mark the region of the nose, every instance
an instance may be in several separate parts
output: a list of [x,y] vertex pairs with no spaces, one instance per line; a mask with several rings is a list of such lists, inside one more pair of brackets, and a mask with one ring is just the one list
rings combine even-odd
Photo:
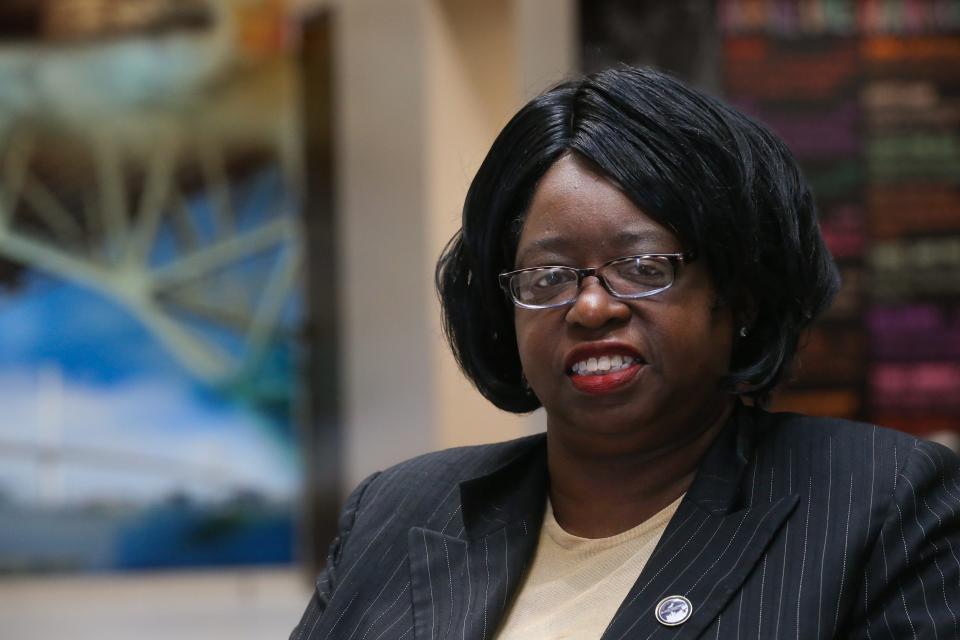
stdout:
[[593,276],[584,277],[578,297],[567,311],[566,320],[569,324],[578,325],[592,329],[600,328],[613,321],[623,321],[629,319],[632,312],[626,302],[611,295],[602,284],[599,279]]

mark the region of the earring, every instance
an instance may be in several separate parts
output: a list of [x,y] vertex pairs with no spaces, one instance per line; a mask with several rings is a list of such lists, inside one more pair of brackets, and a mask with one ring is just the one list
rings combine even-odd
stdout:
[[746,325],[745,325],[740,328],[738,333],[741,338],[746,338],[748,335],[748,329]]

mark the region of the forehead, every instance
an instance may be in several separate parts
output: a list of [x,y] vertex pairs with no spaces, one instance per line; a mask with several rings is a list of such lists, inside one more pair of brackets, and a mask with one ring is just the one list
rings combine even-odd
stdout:
[[654,220],[638,207],[610,181],[595,172],[575,156],[569,155],[557,161],[541,179],[534,193],[518,243],[517,262],[538,256],[581,257],[585,254],[609,253],[669,252],[679,250],[679,244],[674,234]]

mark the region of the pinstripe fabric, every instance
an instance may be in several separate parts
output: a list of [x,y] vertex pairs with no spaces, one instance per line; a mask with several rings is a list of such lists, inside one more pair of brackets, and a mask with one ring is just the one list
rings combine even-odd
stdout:
[[[740,408],[701,464],[700,470],[645,568],[603,635],[603,640],[646,638],[864,638],[898,640],[905,638],[960,638],[960,460],[946,449],[906,435],[865,425]],[[491,640],[537,542],[547,487],[544,438],[537,436],[508,443],[446,451],[411,460],[368,479],[348,499],[326,568],[317,581],[317,590],[291,640],[389,640]],[[694,604],[691,618],[675,628],[657,624],[653,608],[664,596],[684,595]]]

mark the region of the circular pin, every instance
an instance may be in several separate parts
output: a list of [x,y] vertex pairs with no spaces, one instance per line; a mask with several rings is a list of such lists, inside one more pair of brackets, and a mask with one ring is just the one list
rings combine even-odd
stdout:
[[676,626],[681,624],[688,620],[692,613],[692,604],[687,598],[677,595],[673,595],[663,599],[656,605],[655,614],[658,622],[666,626]]

